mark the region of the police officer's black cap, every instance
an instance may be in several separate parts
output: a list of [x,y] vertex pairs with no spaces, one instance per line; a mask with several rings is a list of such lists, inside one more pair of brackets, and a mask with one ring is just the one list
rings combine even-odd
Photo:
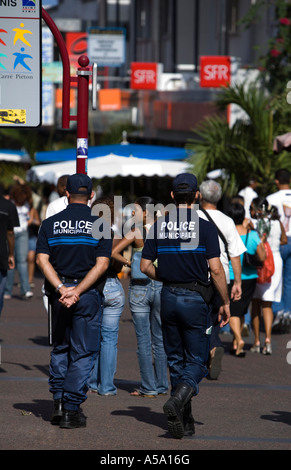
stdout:
[[91,178],[84,174],[79,173],[75,173],[77,174],[70,175],[67,180],[66,188],[69,193],[72,194],[86,194],[90,195],[92,192],[92,182]]
[[182,173],[178,175],[174,178],[173,185],[173,191],[174,193],[183,192],[183,193],[196,192],[198,188],[197,180],[195,176],[195,175],[188,173]]

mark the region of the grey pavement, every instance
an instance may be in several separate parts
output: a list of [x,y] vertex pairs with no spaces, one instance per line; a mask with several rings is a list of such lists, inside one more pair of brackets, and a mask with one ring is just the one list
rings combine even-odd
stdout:
[[[221,336],[225,346],[222,373],[217,381],[202,380],[199,395],[193,398],[192,403],[196,432],[194,437],[176,440],[167,432],[167,421],[162,408],[167,397],[161,396],[154,399],[130,396],[130,391],[139,386],[139,371],[136,352],[136,339],[129,309],[127,304],[121,319],[118,348],[118,362],[116,374],[117,395],[105,397],[90,393],[82,408],[87,420],[87,427],[73,430],[61,429],[50,424],[52,398],[47,386],[50,349],[47,339],[47,316],[43,305],[41,292],[42,278],[37,271],[35,293],[31,300],[21,300],[18,289],[15,285],[12,299],[5,302],[0,321],[0,343],[1,349],[0,378],[0,450],[99,450],[99,458],[110,459],[112,455],[128,455],[129,451],[164,452],[168,459],[176,457],[175,463],[179,463],[179,456],[192,455],[195,450],[291,450],[291,334],[273,334],[273,356],[254,355],[249,351],[253,338],[252,333],[245,338],[247,354],[245,358],[235,358],[229,354],[231,334]],[[127,293],[128,281],[122,281]]]

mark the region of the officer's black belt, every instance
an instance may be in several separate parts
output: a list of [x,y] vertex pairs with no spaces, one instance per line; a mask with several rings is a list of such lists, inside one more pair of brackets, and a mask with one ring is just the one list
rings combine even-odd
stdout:
[[210,303],[214,293],[214,288],[211,282],[207,284],[197,281],[193,281],[188,283],[182,282],[171,282],[165,281],[164,280],[163,285],[167,287],[171,287],[187,289],[189,290],[198,292],[203,298],[206,303]]
[[172,287],[183,288],[195,291],[198,284],[198,282],[197,281],[187,282],[175,282],[163,281],[163,284],[166,286]]
[[64,283],[75,283],[79,284],[83,279],[84,278],[70,278],[63,276],[59,275],[60,280]]
[[[59,277],[62,283],[67,284],[65,283],[72,284],[78,284],[84,279],[82,278],[72,278],[64,276],[58,273],[58,277]],[[96,289],[101,293],[102,293],[106,280],[106,276],[103,276],[103,277],[97,280],[94,284],[90,286],[90,289]]]

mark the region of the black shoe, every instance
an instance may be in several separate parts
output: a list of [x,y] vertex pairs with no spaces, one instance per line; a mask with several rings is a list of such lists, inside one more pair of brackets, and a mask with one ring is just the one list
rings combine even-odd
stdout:
[[193,388],[186,384],[179,384],[173,396],[164,404],[163,408],[164,412],[167,416],[168,420],[168,428],[173,437],[179,439],[183,438],[184,434],[184,420],[183,415],[184,411],[184,407],[191,398],[194,392]]
[[195,435],[195,429],[194,420],[191,409],[191,401],[189,400],[184,407],[183,417],[184,429],[184,436],[192,436],[194,433]]
[[80,411],[64,410],[60,422],[60,428],[65,428],[70,429],[82,427],[86,427],[86,418],[80,414]]
[[63,404],[61,399],[57,399],[59,400],[54,400],[54,410],[51,419],[51,424],[54,425],[59,425],[62,416],[63,410]]

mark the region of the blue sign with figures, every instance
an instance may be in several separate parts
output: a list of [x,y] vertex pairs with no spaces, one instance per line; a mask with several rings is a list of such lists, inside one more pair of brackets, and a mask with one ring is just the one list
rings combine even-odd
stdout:
[[0,10],[0,127],[38,127],[41,123],[41,7],[42,9],[41,0],[0,0],[1,9]]

